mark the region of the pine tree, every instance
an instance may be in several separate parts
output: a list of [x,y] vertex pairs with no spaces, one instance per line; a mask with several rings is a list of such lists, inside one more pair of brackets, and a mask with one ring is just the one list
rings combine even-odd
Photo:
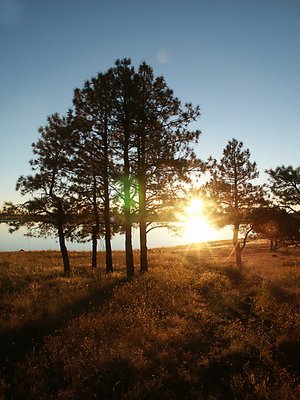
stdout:
[[180,181],[186,180],[188,160],[196,158],[190,143],[198,141],[200,131],[189,131],[187,127],[189,123],[196,120],[200,113],[199,108],[188,104],[183,107],[178,99],[174,97],[173,92],[167,85],[163,77],[154,77],[152,68],[144,62],[139,67],[137,75],[138,94],[135,136],[136,136],[136,154],[135,167],[138,185],[138,217],[140,233],[140,263],[141,271],[148,271],[147,248],[147,229],[152,222],[159,219],[162,214],[167,212],[179,193]]
[[286,166],[282,165],[274,169],[270,169],[266,170],[269,176],[269,188],[272,194],[273,200],[276,204],[290,212],[300,214],[299,208],[300,206],[300,167]]
[[22,195],[31,195],[31,198],[15,210],[20,217],[15,225],[17,227],[23,224],[27,226],[31,235],[36,236],[43,236],[48,235],[56,231],[59,241],[64,267],[65,273],[69,273],[71,269],[66,244],[66,236],[71,236],[72,229],[78,222],[78,216],[76,198],[70,195],[68,176],[68,168],[69,158],[66,145],[72,136],[72,131],[71,122],[72,116],[62,117],[58,114],[54,114],[48,117],[48,123],[45,127],[41,127],[39,130],[41,137],[37,142],[32,145],[35,158],[30,161],[34,174],[19,178],[16,185],[16,189],[20,191]]
[[[112,150],[110,145],[112,132],[111,133],[112,115],[112,77],[110,73],[103,74],[99,73],[96,77],[86,81],[83,89],[75,89],[73,101],[75,106],[76,116],[76,127],[79,134],[79,141],[73,144],[77,154],[76,161],[74,165],[75,175],[75,186],[82,194],[91,205],[93,217],[92,238],[92,266],[96,269],[97,263],[97,241],[102,225],[104,233],[106,256],[106,273],[113,272],[111,238],[110,186],[113,168],[112,161]],[[103,215],[104,223],[100,222],[100,214]]]
[[239,235],[241,227],[245,227],[250,222],[252,210],[264,203],[263,194],[263,189],[260,185],[255,185],[251,182],[259,176],[256,163],[250,161],[250,150],[243,148],[243,142],[232,139],[226,146],[223,151],[223,156],[218,163],[215,159],[210,158],[207,167],[211,175],[211,178],[206,185],[206,193],[215,204],[218,217],[219,224],[224,226],[229,225],[233,226],[233,243],[237,266],[242,269],[242,251],[246,243],[247,233],[244,239],[242,247],[239,240]]

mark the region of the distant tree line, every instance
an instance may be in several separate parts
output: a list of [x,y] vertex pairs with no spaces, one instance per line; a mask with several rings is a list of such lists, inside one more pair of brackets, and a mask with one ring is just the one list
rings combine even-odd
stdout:
[[13,231],[24,225],[28,230],[28,235],[37,236],[53,235],[58,237],[65,272],[69,273],[71,268],[65,240],[92,241],[92,267],[97,268],[97,249],[99,238],[104,238],[106,259],[106,273],[113,272],[111,237],[117,233],[125,233],[126,270],[128,279],[133,278],[135,271],[132,242],[132,226],[139,227],[140,249],[140,271],[148,271],[147,235],[151,229],[174,222],[174,212],[195,189],[192,178],[192,174],[208,173],[208,181],[197,190],[204,199],[206,212],[218,227],[229,225],[233,227],[233,249],[238,267],[242,268],[242,252],[250,235],[254,235],[269,239],[271,251],[285,244],[298,244],[300,240],[300,167],[283,166],[267,170],[269,177],[268,185],[253,184],[259,175],[256,163],[250,161],[250,150],[244,148],[243,142],[233,139],[228,142],[219,161],[211,157],[204,163],[197,158],[192,146],[199,141],[200,130],[189,130],[190,124],[198,119],[201,110],[189,103],[183,105],[167,85],[163,77],[155,77],[150,66],[143,62],[136,70],[129,59],[117,60],[113,67],[86,81],[83,87],[74,89],[73,105],[64,117],[57,113],[49,116],[46,125],[39,128],[40,139],[32,145],[34,157],[30,162],[32,174],[18,178],[16,189],[30,198],[22,204],[6,203],[2,215]]

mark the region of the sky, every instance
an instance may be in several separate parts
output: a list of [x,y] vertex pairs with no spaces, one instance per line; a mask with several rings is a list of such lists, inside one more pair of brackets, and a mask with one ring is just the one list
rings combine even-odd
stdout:
[[[0,0],[0,139],[0,208],[4,201],[22,201],[21,196],[15,190],[15,184],[19,176],[30,173],[29,161],[32,157],[31,143],[38,139],[38,127],[45,125],[47,116],[55,112],[64,115],[72,104],[73,89],[82,86],[85,80],[111,67],[118,58],[130,57],[136,66],[145,60],[153,69],[156,76],[163,75],[168,85],[182,102],[190,102],[201,107],[201,116],[195,126],[203,132],[195,152],[204,160],[210,155],[219,159],[227,142],[233,137],[244,142],[261,172],[261,180],[266,181],[265,169],[282,165],[299,166],[300,128],[300,0],[294,0],[60,0],[44,1],[36,0]],[[0,229],[0,249],[10,249],[1,224]]]

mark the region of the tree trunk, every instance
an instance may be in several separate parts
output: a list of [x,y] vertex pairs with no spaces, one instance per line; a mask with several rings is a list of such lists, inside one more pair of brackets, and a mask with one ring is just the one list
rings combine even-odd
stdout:
[[95,174],[93,176],[93,203],[94,221],[94,225],[92,229],[92,268],[95,269],[97,268],[97,248],[99,231],[100,227],[100,223],[98,210],[97,199],[97,182]]
[[125,231],[125,243],[126,257],[126,261],[127,279],[129,280],[133,278],[134,274],[134,263],[132,245],[132,231],[131,224],[130,224],[126,226]]
[[238,238],[239,230],[239,225],[237,222],[234,226],[233,242],[236,259],[236,264],[239,269],[242,269],[242,252]]
[[64,212],[62,202],[60,199],[57,203],[57,225],[59,241],[61,253],[63,261],[64,268],[64,272],[66,275],[70,273],[72,271],[71,270],[67,248],[65,242],[65,236],[63,226],[64,228]]
[[130,280],[134,275],[134,264],[132,244],[132,234],[131,211],[131,198],[130,193],[129,170],[129,164],[125,163],[126,167],[125,167],[124,192],[124,206],[125,228],[125,242],[126,260],[127,278]]
[[126,260],[127,278],[130,280],[134,275],[134,264],[132,244],[132,234],[131,211],[131,204],[130,187],[129,176],[130,175],[126,174],[124,182],[124,199],[125,197],[124,206],[125,228],[125,242]]
[[128,114],[127,104],[126,93],[124,96],[124,151],[123,155],[124,167],[124,207],[125,229],[125,241],[126,261],[127,279],[129,280],[133,278],[134,274],[134,264],[132,244],[132,232],[131,209],[131,198],[130,189],[131,185],[130,180],[130,166],[129,153],[130,131],[129,112]]
[[105,230],[105,240],[106,258],[106,273],[113,273],[112,253],[111,240],[111,239],[110,228]]
[[140,244],[140,272],[148,272],[147,242],[146,215],[146,128],[145,130],[146,119],[144,114],[144,110],[142,108],[142,118],[141,129],[139,134],[138,155],[138,173],[139,195],[139,222]]
[[131,201],[130,194],[130,185],[129,180],[127,175],[124,182],[124,190],[125,202],[124,206],[125,210],[124,209],[125,223],[125,242],[126,260],[127,278],[130,280],[134,275],[134,264],[132,244],[132,233],[131,214],[131,210],[130,205]]
[[147,236],[146,227],[146,223],[143,219],[143,221],[140,221],[140,268],[141,272],[146,272],[148,271],[148,267],[147,244]]
[[130,113],[128,101],[128,91],[130,87],[130,78],[124,74],[123,79],[123,111],[124,115],[123,124],[124,133],[123,150],[123,168],[124,173],[123,177],[124,199],[124,220],[125,240],[126,262],[127,279],[129,280],[133,278],[134,274],[134,264],[132,244],[132,231],[131,208],[131,195],[130,191],[131,187],[130,176],[130,159],[129,155],[130,145],[130,139],[131,135],[130,128]]
[[58,232],[60,248],[63,261],[64,268],[64,272],[66,275],[70,273],[71,271],[70,265],[68,252],[67,249],[65,242],[65,237],[63,227],[63,225],[60,221],[58,224]]
[[147,233],[145,216],[146,212],[146,202],[145,183],[142,181],[145,180],[141,177],[139,181],[139,209],[140,219],[139,223],[140,241],[140,268],[141,272],[147,272],[148,270],[147,244]]
[[110,212],[109,197],[108,190],[108,184],[104,191],[105,193],[104,198],[105,196],[104,203],[104,212],[105,234],[105,240],[106,260],[106,273],[112,273],[113,271],[112,256],[111,237],[111,233]]
[[97,268],[97,253],[98,235],[98,230],[99,230],[97,226],[95,224],[92,228],[92,268],[95,269]]
[[103,138],[104,150],[104,162],[105,166],[104,185],[104,213],[105,235],[105,239],[106,261],[106,273],[112,273],[113,271],[112,257],[111,236],[110,208],[109,187],[109,159],[108,136],[108,125],[107,116],[105,113],[105,125]]
[[238,268],[241,269],[242,269],[242,254],[240,246],[240,245],[239,241],[236,245],[235,251],[236,257],[236,263]]

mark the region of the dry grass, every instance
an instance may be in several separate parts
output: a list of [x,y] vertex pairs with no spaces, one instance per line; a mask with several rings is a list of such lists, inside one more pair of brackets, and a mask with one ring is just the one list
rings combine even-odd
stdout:
[[[300,310],[300,249],[280,250],[275,256],[269,253],[265,243],[254,243],[245,249],[243,273],[234,267],[229,243],[212,243],[208,245],[149,250],[150,273],[139,275],[129,284],[125,279],[124,253],[114,252],[115,274],[107,276],[103,269],[90,271],[90,254],[77,252],[71,253],[71,261],[75,269],[70,277],[62,275],[62,263],[57,252],[0,253],[1,284],[0,317],[0,347],[2,354],[0,389],[3,399],[131,399],[278,399],[295,400],[299,398]],[[103,266],[104,256],[101,252],[100,261]]]

